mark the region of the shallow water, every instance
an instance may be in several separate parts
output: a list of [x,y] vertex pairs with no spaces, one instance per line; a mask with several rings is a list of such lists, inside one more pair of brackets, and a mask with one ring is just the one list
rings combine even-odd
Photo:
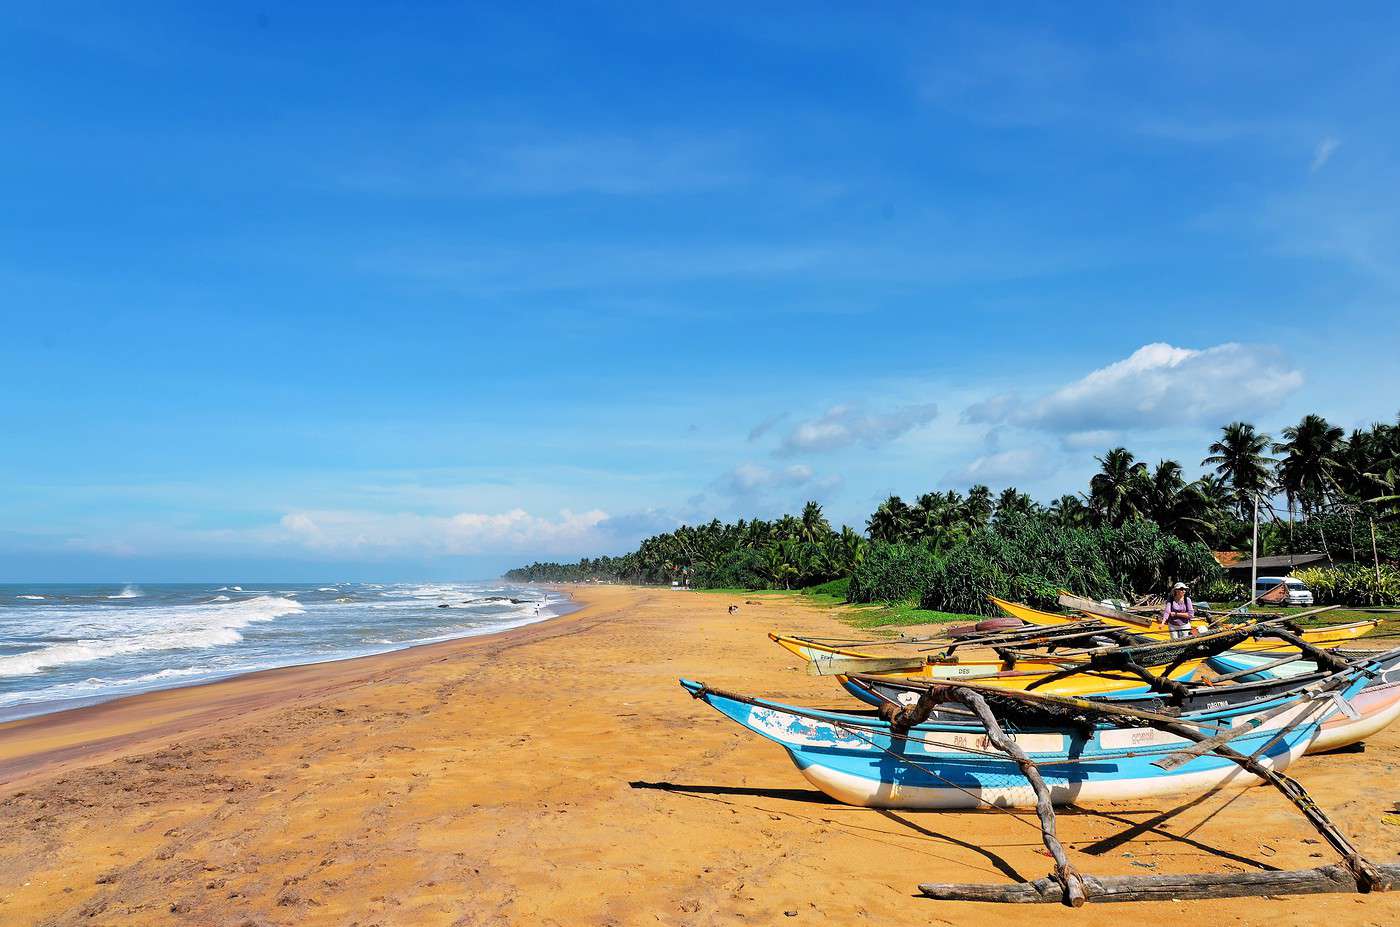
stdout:
[[0,585],[0,720],[62,709],[127,694],[209,680],[261,669],[338,659],[388,651],[427,642],[490,633],[562,614],[573,608],[567,596],[541,589],[501,583],[427,584],[283,584],[230,584]]

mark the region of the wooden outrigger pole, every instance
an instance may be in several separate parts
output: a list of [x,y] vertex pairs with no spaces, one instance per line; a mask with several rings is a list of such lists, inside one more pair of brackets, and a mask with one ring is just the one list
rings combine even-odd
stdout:
[[[1248,756],[1229,747],[1227,741],[1244,730],[1210,735],[1167,715],[1076,698],[1007,690],[993,690],[973,683],[949,681],[917,684],[924,691],[913,706],[883,705],[880,714],[893,728],[906,730],[926,720],[938,704],[956,701],[972,709],[986,726],[989,741],[1014,761],[1035,792],[1043,842],[1056,864],[1048,879],[1004,885],[969,883],[921,883],[920,893],[934,899],[1013,903],[1058,902],[1078,908],[1088,900],[1123,901],[1345,891],[1387,891],[1400,875],[1400,866],[1379,866],[1366,859],[1345,834],[1340,831],[1300,783],[1258,759],[1260,751]],[[1158,764],[1180,763],[1195,754],[1215,753],[1277,788],[1342,858],[1341,864],[1309,870],[1226,875],[1210,874],[1094,878],[1080,874],[1070,862],[1057,836],[1051,794],[1034,763],[1007,734],[983,694],[1031,705],[1060,708],[1150,727],[1191,741],[1196,745]],[[1320,698],[1330,686],[1322,686],[1307,692],[1307,698]]]

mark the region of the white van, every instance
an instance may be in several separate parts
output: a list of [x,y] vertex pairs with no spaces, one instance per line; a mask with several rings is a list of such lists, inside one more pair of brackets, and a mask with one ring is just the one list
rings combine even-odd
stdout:
[[1314,595],[1300,580],[1290,577],[1257,577],[1254,593],[1256,597],[1261,596],[1281,584],[1285,585],[1285,598],[1280,604],[1292,606],[1310,606],[1314,604]]

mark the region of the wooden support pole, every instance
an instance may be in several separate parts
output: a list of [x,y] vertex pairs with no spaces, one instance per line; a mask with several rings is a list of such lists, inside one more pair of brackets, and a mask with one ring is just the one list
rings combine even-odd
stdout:
[[[1241,873],[1106,877],[1082,876],[1085,887],[1095,902],[1159,901],[1225,898],[1255,896],[1353,892],[1356,888],[1353,874],[1343,865],[1330,865],[1315,869],[1291,871],[1266,871]],[[919,885],[919,893],[934,899],[1010,903],[1058,903],[1063,901],[1063,888],[1055,877],[1035,881],[1000,885],[972,883],[929,883]],[[1382,877],[1391,880],[1400,879],[1400,865],[1376,866]]]
[[1300,636],[1281,628],[1267,628],[1255,632],[1255,637],[1269,637],[1277,639],[1299,649],[1301,656],[1313,660],[1320,668],[1335,671],[1344,669],[1350,664],[1346,659],[1330,651],[1318,647],[1306,641]]
[[[1157,675],[1129,658],[1125,658],[1122,663],[1122,668],[1144,680],[1152,690],[1166,692],[1178,700],[1184,700],[1192,691],[1189,687],[1164,675]],[[1179,662],[1170,668],[1175,669]]]
[[954,690],[953,697],[974,711],[986,728],[988,740],[1014,760],[1036,794],[1036,810],[1040,821],[1043,841],[1055,863],[1055,878],[1062,893],[1062,900],[1071,907],[1081,907],[1089,897],[1082,877],[1070,862],[1056,834],[1056,819],[1050,792],[1038,769],[1017,743],[1006,735],[984,698],[971,690]]

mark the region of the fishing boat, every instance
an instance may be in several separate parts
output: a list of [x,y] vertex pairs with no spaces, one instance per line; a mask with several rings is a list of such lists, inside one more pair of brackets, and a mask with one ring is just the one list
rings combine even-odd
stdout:
[[[1369,681],[1336,712],[1319,725],[1317,735],[1307,748],[1307,753],[1325,753],[1363,742],[1400,718],[1400,650],[1381,654],[1358,652],[1341,652],[1354,665],[1368,664]],[[1261,662],[1270,658],[1228,653],[1231,658],[1246,662],[1245,668],[1235,671],[1229,684],[1211,683],[1192,686],[1190,692],[1174,702],[1174,709],[1187,712],[1220,709],[1317,685],[1332,674],[1310,660],[1293,660],[1281,666],[1269,667]],[[868,704],[906,706],[916,703],[924,688],[918,683],[870,675],[857,675],[847,679],[847,688]],[[1119,693],[1090,696],[1094,699],[1132,707],[1161,710],[1165,703],[1159,693]],[[968,718],[967,711],[956,706],[941,710],[942,716]],[[1214,668],[1217,658],[1207,660]]]
[[[1046,655],[1043,659],[1023,658],[1016,660],[949,657],[926,653],[895,656],[877,654],[864,647],[856,648],[820,644],[811,640],[769,632],[770,639],[807,661],[811,674],[835,676],[841,682],[849,672],[873,672],[897,678],[944,679],[974,679],[984,684],[1016,689],[1032,687],[1047,676],[1064,670],[1073,660]],[[1058,694],[1087,694],[1140,689],[1144,686],[1141,678],[1113,670],[1081,673],[1061,683],[1052,683],[1046,692]],[[1187,678],[1202,665],[1203,659],[1187,660],[1172,671],[1172,678]]]
[[[1050,654],[1007,656],[996,660],[963,658],[952,651],[963,644],[1008,643],[1021,636],[1018,632],[1001,632],[951,645],[940,654],[921,652],[901,656],[877,655],[872,647],[853,648],[770,632],[768,638],[808,662],[809,673],[834,676],[854,697],[869,702],[868,693],[847,683],[850,673],[873,673],[900,680],[974,680],[984,685],[1017,690],[1033,689],[1048,694],[1078,695],[1146,692],[1150,688],[1141,675],[1103,660],[1092,666],[1081,656],[1057,656]],[[1188,680],[1204,663],[1204,654],[1177,660],[1180,650],[1169,646],[1157,648],[1158,642],[1134,637],[1134,641],[1153,645],[1161,655],[1149,658],[1144,668],[1156,675],[1173,680]],[[1085,630],[1072,636],[1093,640],[1100,625],[1085,621]],[[1016,642],[1024,644],[1044,643],[1033,638]],[[1210,639],[1196,638],[1204,651]],[[1112,645],[1113,640],[1103,639],[1099,642]],[[1055,638],[1062,643],[1071,635]],[[1066,673],[1078,665],[1081,671]]]
[[[1099,605],[1090,614],[1096,619],[1157,640],[1169,639],[1170,633],[1166,626],[1154,617],[1135,615]],[[1364,620],[1304,630],[1301,636],[1306,642],[1321,646],[1335,645],[1355,640],[1377,627],[1379,622],[1375,620]],[[989,600],[1008,616],[1019,619],[1027,624],[1050,627],[1083,621],[1083,614],[1065,614],[1048,612],[988,595]],[[1283,650],[1287,647],[1275,641],[1255,641],[1240,645],[1242,650]],[[1083,608],[1094,607],[1097,603],[1066,596],[1066,600],[1077,603]],[[1192,627],[1199,632],[1209,629],[1211,625],[1198,618]]]
[[[1019,717],[1033,719],[1010,727],[1016,744],[1038,771],[1054,804],[1138,799],[1254,784],[1260,777],[1218,752],[1197,752],[1193,740],[1229,738],[1229,747],[1267,769],[1282,770],[1308,748],[1322,723],[1341,710],[1338,700],[1351,699],[1369,681],[1370,664],[1331,674],[1326,692],[1298,688],[1241,704],[1178,714],[1165,729],[1124,724],[1122,711],[1087,700],[1010,693],[968,682],[943,683],[933,688],[970,690],[1005,704],[1028,698],[1043,706],[1070,706],[1058,712],[1027,710]],[[866,807],[916,809],[1030,808],[1036,806],[1036,792],[1015,759],[995,749],[984,724],[933,717],[905,729],[875,717],[802,708],[714,689],[684,678],[680,684],[692,695],[748,729],[784,747],[806,780],[840,802]],[[1172,732],[1190,729],[1205,736],[1189,739]]]

